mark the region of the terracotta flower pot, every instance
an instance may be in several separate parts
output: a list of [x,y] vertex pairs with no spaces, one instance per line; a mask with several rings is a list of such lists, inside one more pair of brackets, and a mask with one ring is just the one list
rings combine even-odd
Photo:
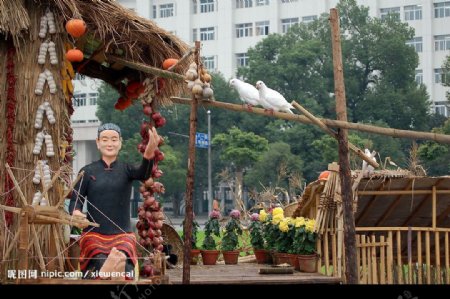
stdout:
[[297,254],[289,254],[289,257],[291,266],[293,266],[295,270],[300,271],[300,267],[299,263],[298,256]]
[[190,254],[191,260],[190,264],[193,265],[197,265],[198,263],[199,256],[200,254],[200,250],[198,249],[191,249],[191,253]]
[[218,250],[201,250],[202,260],[204,265],[215,265],[217,261],[220,251]]
[[234,250],[230,251],[222,251],[223,256],[224,258],[225,264],[236,264],[238,263],[238,259],[240,251],[238,250]]
[[299,262],[300,272],[313,273],[317,272],[317,255],[315,254],[311,254],[313,255],[298,255],[297,258]]
[[271,263],[271,258],[270,251],[263,249],[255,249],[253,250],[258,264],[267,264]]
[[[279,264],[283,264],[285,263],[290,264],[290,260],[289,255],[290,254],[286,253],[275,252],[274,256],[275,254],[274,264],[278,265]],[[275,262],[276,259],[276,264]]]

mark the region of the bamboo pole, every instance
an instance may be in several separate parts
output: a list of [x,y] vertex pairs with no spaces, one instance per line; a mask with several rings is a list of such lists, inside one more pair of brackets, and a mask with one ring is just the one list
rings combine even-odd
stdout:
[[[372,246],[370,250],[371,250],[371,254],[372,270],[372,283],[374,284],[378,284],[378,273],[377,269],[378,265],[377,260],[377,255],[376,250],[377,246]],[[371,237],[371,241],[372,243],[376,243],[376,239],[375,235],[372,235]]]
[[361,235],[356,234],[357,250],[357,254],[356,256],[358,268],[358,284],[360,284],[362,283],[361,266],[361,258],[362,252],[361,239]]
[[438,284],[442,284],[441,277],[440,256],[440,245],[439,232],[435,232],[435,268],[437,273],[436,278]]
[[24,210],[20,213],[19,236],[19,242],[18,257],[19,261],[18,268],[20,270],[28,270],[28,253],[29,237],[30,229],[29,231],[28,216],[28,211]]
[[[383,190],[379,191],[357,191],[358,195],[429,195],[433,194],[433,190]],[[436,194],[445,195],[446,195],[450,194],[450,190],[436,190]]]
[[[417,140],[417,139],[426,140],[430,140],[441,143],[450,144],[450,135],[427,132],[414,131],[391,128],[386,128],[370,125],[337,120],[317,118],[328,127],[352,130],[374,134],[383,135],[398,138],[405,138]],[[305,124],[314,124],[306,116],[281,112],[274,112],[273,114],[269,114],[262,108],[253,107],[251,111],[241,105],[218,101],[198,100],[198,104],[201,106],[210,107],[214,107],[232,111],[249,113],[271,117],[282,119],[290,121],[294,121]],[[193,100],[181,97],[171,97],[171,101],[176,104],[191,105]]]
[[328,275],[329,275],[330,271],[329,266],[330,266],[329,261],[329,250],[328,233],[327,231],[324,235],[324,246],[325,270],[325,274]]
[[423,271],[422,252],[422,233],[423,232],[419,231],[417,233],[417,249],[418,261],[417,259],[418,267],[418,284],[422,284],[423,282]]
[[333,272],[333,276],[337,276],[337,246],[336,233],[333,233],[332,236],[332,258]]
[[[183,267],[182,284],[190,284],[190,256],[192,244],[192,234],[193,212],[193,198],[194,186],[195,164],[195,137],[197,125],[197,101],[194,95],[192,93],[192,102],[190,114],[190,122],[189,141],[187,174],[186,185],[186,199],[184,233],[184,252]],[[198,67],[199,72],[201,68],[200,61],[200,41],[195,41],[195,61]]]
[[46,270],[43,256],[39,242],[39,240],[37,232],[34,224],[31,224],[31,231],[33,235],[33,239],[34,243],[38,256],[40,269],[41,271],[45,271]]
[[16,179],[13,173],[12,172],[10,167],[8,163],[6,163],[5,166],[8,173],[10,177],[13,182],[16,189],[19,194],[19,198],[20,198],[24,207],[27,206],[27,201]]
[[[306,109],[299,104],[295,101],[290,102],[295,108],[301,112],[310,120],[321,129],[329,135],[336,139],[338,138],[338,136],[336,132],[330,129],[323,123]],[[379,168],[379,164],[368,156],[366,156],[364,152],[356,146],[350,142],[348,142],[349,149],[362,159],[375,168]]]
[[450,284],[450,261],[449,242],[449,234],[447,231],[444,235],[445,251],[445,264],[446,282],[444,283],[449,284]]
[[401,255],[401,233],[402,232],[398,231],[396,233],[396,244],[397,260],[398,278],[398,282],[399,284],[403,284],[404,283],[403,274],[402,264]]
[[[387,231],[391,230],[400,231],[407,231],[410,229],[407,227],[357,227],[356,230],[358,232],[362,232],[369,231],[367,232],[374,231]],[[424,231],[433,232],[437,231],[442,232],[450,232],[450,228],[438,228],[434,229],[430,227],[411,227],[412,232],[413,231]]]
[[431,267],[430,262],[431,264],[430,257],[430,232],[428,231],[426,231],[425,236],[425,241],[426,259],[426,282],[427,284],[431,284]]
[[432,226],[435,230],[436,226],[436,201],[437,197],[436,192],[436,187],[434,184],[432,187]]
[[191,47],[176,63],[168,68],[167,71],[171,71],[176,67],[179,65],[195,52],[195,47]]
[[60,271],[64,271],[64,265],[63,256],[61,256],[62,251],[60,245],[60,240],[57,228],[55,224],[51,224],[51,228],[54,236],[53,241],[54,239],[55,246],[59,264],[60,270]]
[[[346,279],[347,283],[353,284],[357,284],[356,246],[355,233],[355,227],[353,209],[353,195],[351,187],[351,174],[349,156],[348,134],[347,129],[341,129],[338,131],[339,163],[339,169],[342,199],[344,208],[344,235],[345,249]],[[345,90],[341,47],[339,17],[337,9],[333,7],[330,11],[331,35],[332,41],[333,63],[335,87],[336,109],[337,120],[347,122],[347,111]]]
[[[380,245],[380,269],[379,273],[380,277],[380,281],[379,281],[382,285],[386,284],[386,270],[385,265],[386,259],[385,248],[386,250],[386,245],[382,245],[381,247]],[[385,236],[380,236],[380,243],[385,243]]]
[[407,249],[408,267],[408,274],[407,279],[408,277],[408,283],[411,284],[413,283],[412,278],[413,280],[412,271],[412,232],[411,227],[408,227],[407,238]]
[[362,273],[363,273],[361,281],[364,284],[368,284],[368,279],[366,263],[367,263],[366,256],[366,247],[364,246],[366,242],[365,241],[365,235],[361,235],[361,243],[362,261]]
[[388,284],[392,284],[394,283],[393,278],[393,233],[390,229],[390,231],[388,231],[388,240],[387,255],[387,276]]
[[176,73],[149,66],[141,63],[129,61],[119,57],[112,55],[106,55],[108,61],[117,62],[123,65],[133,69],[152,74],[156,76],[175,80],[182,81],[184,80],[184,76]]

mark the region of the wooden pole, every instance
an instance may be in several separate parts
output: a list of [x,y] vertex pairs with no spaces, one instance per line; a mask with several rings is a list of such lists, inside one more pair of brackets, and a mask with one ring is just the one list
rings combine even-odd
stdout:
[[[344,232],[345,254],[345,268],[346,282],[350,284],[358,284],[358,274],[356,260],[356,239],[353,209],[353,198],[351,186],[351,179],[349,155],[348,136],[346,129],[338,129],[338,136],[339,155],[341,191],[344,209]],[[330,10],[330,17],[332,40],[335,86],[336,108],[337,119],[341,121],[347,122],[347,112],[345,90],[341,48],[339,19],[337,9],[334,8]]]
[[[193,194],[194,184],[195,162],[195,155],[196,151],[195,144],[195,139],[197,123],[197,100],[194,94],[192,94],[192,102],[190,116],[189,148],[188,155],[188,166],[186,184],[186,199],[185,212],[184,235],[184,248],[183,269],[182,284],[190,284],[190,256],[192,244],[191,245],[192,237],[193,211]],[[200,41],[195,41],[195,61],[197,64],[199,70],[200,68]]]
[[[345,121],[319,118],[318,119],[328,127],[346,129],[388,136],[396,138],[403,138],[429,140],[441,143],[450,144],[450,135],[416,131],[396,129],[394,128],[387,128],[358,123],[353,123]],[[215,107],[232,111],[243,112],[273,117],[290,121],[294,121],[306,124],[315,124],[305,116],[296,114],[292,114],[281,112],[275,112],[270,115],[261,108],[253,107],[251,111],[239,104],[235,104],[218,101],[198,100],[198,105],[209,107]],[[172,102],[179,104],[189,105],[193,103],[190,98],[175,97],[171,97]]]
[[[316,125],[326,133],[336,139],[337,139],[337,133],[331,129],[329,128],[317,118],[306,109],[295,101],[294,100],[291,104],[298,110],[301,112]],[[379,164],[371,158],[365,155],[365,153],[360,149],[356,146],[349,142],[349,146],[350,150],[351,150],[362,159],[375,168],[379,168]]]

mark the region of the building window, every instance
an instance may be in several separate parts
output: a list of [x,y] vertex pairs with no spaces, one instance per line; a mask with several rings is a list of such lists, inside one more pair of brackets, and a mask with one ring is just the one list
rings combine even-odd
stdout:
[[86,94],[84,93],[80,93],[82,94],[77,94],[73,96],[73,106],[78,107],[82,106],[86,106],[87,102],[86,101]]
[[154,5],[152,7],[152,15],[153,19],[156,19],[157,17],[157,7],[158,6]]
[[192,31],[192,39],[194,42],[198,40],[198,32],[197,28],[194,28]]
[[237,53],[236,56],[236,62],[238,67],[243,67],[248,66],[248,62],[249,58],[247,54],[248,53]]
[[441,51],[450,50],[450,35],[437,35],[439,36],[434,36],[435,43],[435,51]]
[[299,0],[281,0],[281,3],[291,3],[296,2]]
[[253,6],[253,0],[236,0],[236,8],[248,8]]
[[256,6],[261,6],[268,5],[270,4],[270,0],[255,0],[256,4],[255,2]]
[[449,17],[450,15],[450,1],[446,1],[448,2],[434,3],[434,12],[435,18],[440,18]]
[[445,105],[436,105],[435,103],[435,113],[438,114],[442,115],[446,117],[450,116],[449,115],[448,111],[448,107]]
[[200,0],[200,13],[206,13],[213,12],[214,10],[214,0]]
[[441,83],[445,81],[443,70],[442,68],[437,68],[439,69],[434,69],[434,83],[440,84]]
[[287,32],[293,25],[298,24],[299,20],[299,18],[288,18],[286,19],[282,19],[281,21],[282,29],[282,33],[287,33]]
[[73,120],[72,122],[73,124],[80,123],[86,123],[86,120]]
[[416,70],[415,73],[415,80],[418,85],[423,84],[423,71],[421,70]]
[[168,3],[170,4],[164,4],[160,5],[160,17],[162,18],[166,18],[174,16],[174,4],[172,3]]
[[404,6],[404,11],[405,21],[417,20],[421,20],[422,18],[422,6],[420,5],[412,5],[410,6]]
[[197,14],[197,7],[198,3],[197,5],[197,0],[192,0],[192,8],[193,14]]
[[381,8],[380,11],[380,17],[382,20],[386,19],[389,15],[394,18],[400,19],[400,7],[395,7],[391,8]]
[[203,66],[209,71],[215,71],[215,56],[204,56],[206,57],[202,57],[203,62]]
[[302,22],[305,23],[309,23],[314,21],[317,20],[317,16],[315,15],[311,15],[313,16],[306,16],[302,17]]
[[244,37],[248,37],[253,35],[253,30],[252,23],[245,23],[243,24],[236,24],[236,37],[239,38]]
[[200,28],[200,39],[201,41],[205,41],[214,40],[215,38],[215,32],[214,27],[208,27],[206,28]]
[[269,21],[260,21],[255,23],[255,30],[256,36],[267,35],[269,34]]
[[89,123],[95,123],[99,122],[99,120],[88,120]]
[[423,44],[422,37],[415,37],[415,38],[405,43],[408,45],[413,47],[417,53],[418,53],[422,52]]
[[97,105],[98,93],[89,93],[89,105]]

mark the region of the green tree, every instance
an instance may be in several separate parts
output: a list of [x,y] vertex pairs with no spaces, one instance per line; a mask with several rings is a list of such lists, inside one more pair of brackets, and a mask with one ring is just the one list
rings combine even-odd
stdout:
[[[443,67],[442,84],[445,86],[450,87],[450,55],[448,55],[444,63]],[[448,90],[447,94],[447,98],[450,102],[450,93]]]
[[[349,120],[354,122],[365,121],[382,120],[391,127],[422,130],[427,129],[430,103],[424,88],[419,88],[414,80],[415,70],[418,64],[418,54],[405,43],[414,37],[414,30],[405,23],[400,22],[397,17],[388,17],[382,20],[370,17],[368,7],[358,6],[355,0],[341,0],[337,6],[340,14],[344,71]],[[334,89],[330,26],[327,13],[313,23],[295,25],[284,35],[275,34],[270,35],[248,51],[249,57],[249,65],[237,71],[251,83],[263,79],[267,85],[281,92],[289,100],[298,100],[313,113],[319,116],[335,118],[333,96]]]
[[249,167],[255,162],[256,162],[262,153],[268,149],[268,140],[251,132],[244,132],[236,127],[232,127],[225,133],[217,134],[212,141],[213,145],[220,146],[221,148],[220,158],[233,166],[235,171],[236,190],[235,207],[238,207],[237,202],[242,202],[242,194],[243,174],[244,168]]
[[268,150],[262,154],[258,160],[245,176],[245,184],[259,191],[263,188],[261,185],[266,186],[270,185],[281,188],[283,190],[290,191],[300,186],[292,186],[289,179],[295,176],[301,177],[302,174],[303,162],[301,158],[291,153],[291,148],[289,144],[282,142],[276,142],[268,144]]
[[[447,175],[450,171],[450,146],[446,144],[442,144],[432,141],[428,141],[419,146],[418,154],[420,158],[423,163],[428,175],[433,175],[437,176],[442,175]],[[442,127],[434,128],[432,132],[443,134],[450,134],[450,120],[447,120]]]

